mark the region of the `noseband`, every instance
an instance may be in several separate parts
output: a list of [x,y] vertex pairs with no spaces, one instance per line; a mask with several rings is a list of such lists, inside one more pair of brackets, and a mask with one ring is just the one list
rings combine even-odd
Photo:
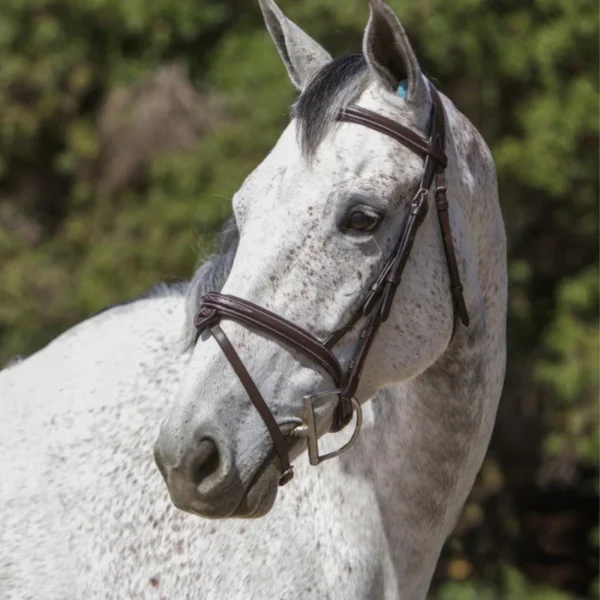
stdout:
[[[449,275],[454,314],[453,338],[458,326],[458,319],[465,326],[469,326],[469,318],[463,294],[450,227],[445,174],[447,163],[445,152],[445,121],[443,105],[436,89],[429,83],[432,100],[428,138],[424,138],[406,127],[362,107],[352,105],[338,113],[337,120],[362,125],[393,138],[424,159],[423,175],[395,249],[349,322],[323,341],[283,318],[241,298],[217,293],[210,293],[204,296],[194,323],[199,334],[207,329],[218,343],[263,420],[271,436],[281,463],[280,485],[284,485],[293,478],[293,469],[290,464],[288,444],[272,413],[236,351],[220,326],[221,319],[233,320],[253,330],[258,330],[300,352],[317,364],[332,378],[336,387],[332,390],[304,396],[305,411],[303,424],[290,431],[287,435],[307,438],[310,463],[314,465],[340,454],[352,446],[359,432],[362,421],[361,407],[355,396],[367,356],[379,328],[387,319],[418,229],[427,214],[429,191],[435,179],[435,199]],[[339,431],[349,423],[355,410],[357,414],[355,431],[347,444],[335,452],[319,456],[317,427],[314,412],[314,400],[327,395],[338,395],[331,431]],[[361,331],[349,365],[344,372],[331,349],[364,317],[368,319]]]

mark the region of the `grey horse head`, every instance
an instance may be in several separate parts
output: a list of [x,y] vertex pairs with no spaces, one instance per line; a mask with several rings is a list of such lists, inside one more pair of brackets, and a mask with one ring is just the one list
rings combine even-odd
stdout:
[[[281,12],[271,0],[260,0],[266,24],[294,85],[300,90],[291,121],[270,154],[248,178],[233,199],[234,216],[241,237],[223,293],[243,298],[286,318],[322,341],[349,321],[394,248],[423,174],[423,159],[390,137],[356,124],[335,122],[339,110],[352,103],[380,114],[425,137],[432,103],[430,89],[402,26],[390,8],[379,0],[372,0],[370,19],[364,33],[362,54],[336,60]],[[199,338],[184,380],[156,443],[155,456],[175,504],[184,510],[212,518],[264,516],[276,500],[279,467],[271,437],[216,342],[209,336]],[[446,258],[436,214],[433,210],[426,215],[411,252],[389,318],[373,343],[356,396],[364,402],[386,386],[408,381],[429,370],[447,352],[455,324]],[[302,396],[334,386],[330,374],[292,348],[234,322],[225,320],[221,326],[242,358],[282,430],[288,431],[303,419]],[[474,316],[482,313],[479,246],[484,215],[472,209],[474,180],[463,139],[474,139],[486,169],[489,152],[466,118],[444,99],[448,122],[446,147],[448,195],[452,198],[452,230],[467,307]],[[361,329],[356,326],[334,351],[341,366],[348,366]],[[334,398],[317,407],[317,431],[324,434],[331,425],[335,404]],[[485,174],[486,186],[481,192],[497,202],[494,170]],[[306,448],[303,441],[288,441],[292,460]],[[502,218],[497,210],[493,217],[495,228]]]

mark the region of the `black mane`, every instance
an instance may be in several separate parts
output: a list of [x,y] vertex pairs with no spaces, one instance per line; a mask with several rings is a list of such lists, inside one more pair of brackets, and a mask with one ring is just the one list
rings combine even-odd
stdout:
[[312,156],[322,141],[340,109],[344,108],[355,100],[365,88],[369,78],[369,69],[363,54],[350,54],[343,57],[336,59],[329,63],[318,72],[302,93],[292,108],[292,115],[297,121],[300,146],[305,155]]

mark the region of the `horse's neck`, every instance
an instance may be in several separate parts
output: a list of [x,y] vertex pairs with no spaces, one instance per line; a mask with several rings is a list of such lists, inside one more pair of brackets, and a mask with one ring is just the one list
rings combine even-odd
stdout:
[[361,436],[357,450],[344,459],[347,470],[373,480],[393,559],[402,598],[419,598],[425,595],[443,543],[455,523],[483,459],[490,437],[504,372],[503,354],[495,336],[485,328],[484,321],[480,320],[468,331],[462,330],[443,358],[416,379],[387,388],[372,401],[373,423]]
[[[163,407],[164,399],[153,392],[154,378],[166,386],[167,380],[171,382],[168,387],[174,393],[188,356],[184,351],[183,327],[184,319],[184,295],[166,293],[162,296],[140,300],[126,305],[115,307],[71,328],[42,349],[22,362],[0,373],[0,387],[3,401],[12,418],[25,418],[30,425],[35,420],[52,419],[54,415],[77,414],[84,421],[93,421],[99,411],[118,411],[120,406],[134,403],[138,407],[142,402]],[[115,416],[115,425],[120,420]]]

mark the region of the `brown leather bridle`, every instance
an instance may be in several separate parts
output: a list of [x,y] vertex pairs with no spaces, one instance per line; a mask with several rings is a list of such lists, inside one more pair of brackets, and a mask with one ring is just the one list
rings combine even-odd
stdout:
[[[453,338],[456,332],[459,319],[465,326],[469,326],[469,318],[463,294],[450,227],[445,172],[447,161],[445,153],[445,121],[443,105],[436,89],[429,83],[432,100],[428,138],[424,138],[406,127],[378,114],[353,104],[339,113],[337,120],[362,125],[389,136],[401,143],[424,159],[424,172],[396,247],[355,313],[346,325],[333,333],[323,342],[308,332],[279,316],[246,300],[229,295],[210,293],[204,296],[194,323],[199,334],[207,329],[218,343],[263,420],[271,436],[281,463],[280,485],[284,485],[293,478],[293,469],[290,464],[288,444],[270,409],[231,343],[219,325],[220,319],[231,319],[253,330],[257,330],[297,350],[322,367],[334,381],[335,389],[304,396],[305,422],[287,434],[307,438],[310,463],[314,465],[340,454],[352,446],[359,432],[362,421],[360,403],[354,398],[367,356],[379,328],[387,319],[418,229],[427,214],[429,192],[435,177],[435,197],[438,217],[450,279],[450,288],[454,310]],[[357,411],[357,423],[351,439],[340,449],[324,456],[319,455],[317,427],[312,404],[317,397],[334,394],[339,397],[330,431],[339,431],[350,422],[353,412]],[[361,331],[350,362],[345,373],[331,349],[356,325],[363,316],[368,319]]]

